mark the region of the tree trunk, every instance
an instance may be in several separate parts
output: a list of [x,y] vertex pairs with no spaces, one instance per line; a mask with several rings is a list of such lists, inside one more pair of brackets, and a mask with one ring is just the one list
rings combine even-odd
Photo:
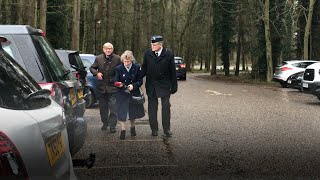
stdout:
[[183,43],[183,39],[184,35],[186,32],[186,31],[190,24],[191,19],[193,15],[193,11],[198,0],[194,0],[190,6],[188,12],[188,14],[186,22],[183,28],[179,38],[180,45],[179,46],[179,54],[182,54],[184,45]]
[[241,52],[242,46],[241,47],[242,42],[241,44],[241,39],[243,35],[242,30],[242,23],[243,25],[242,16],[243,10],[242,6],[242,2],[241,1],[237,1],[239,2],[240,9],[239,7],[238,22],[238,29],[237,46],[237,50],[236,65],[235,76],[239,76],[240,62]]
[[113,36],[114,32],[113,25],[113,20],[112,16],[113,12],[113,2],[112,0],[108,0],[107,3],[107,10],[108,8],[107,15],[107,30],[106,39],[111,42],[113,42]]
[[80,34],[80,14],[81,0],[74,0],[73,9],[73,13],[72,30],[72,40],[71,49],[74,50],[79,50],[79,45],[80,37],[79,32]]
[[264,16],[265,32],[266,50],[267,68],[267,82],[271,82],[272,80],[273,70],[272,55],[272,51],[270,35],[270,27],[269,10],[269,0],[265,0],[264,11]]
[[46,17],[47,9],[47,0],[40,0],[40,13],[39,17],[40,15],[39,25],[40,29],[44,31],[45,33],[46,31],[46,25],[47,15]]
[[134,0],[134,17],[133,21],[132,36],[131,49],[133,52],[133,53],[137,60],[140,60],[142,56],[141,55],[140,47],[141,41],[140,42],[141,36],[141,30],[140,26],[141,22],[141,7],[142,5],[141,0]]
[[175,15],[174,17],[175,5],[175,0],[171,0],[170,18],[170,41],[171,47],[174,51],[175,47],[175,43],[174,32],[174,27],[175,21],[174,23],[175,17],[174,19]]
[[309,59],[309,41],[311,29],[311,25],[312,19],[313,11],[315,0],[310,0],[309,3],[309,11],[308,15],[307,22],[305,29],[304,38],[304,58],[305,60]]

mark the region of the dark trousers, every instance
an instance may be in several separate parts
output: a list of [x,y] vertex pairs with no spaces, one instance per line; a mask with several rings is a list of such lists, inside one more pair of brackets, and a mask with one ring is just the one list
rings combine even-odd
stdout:
[[116,127],[117,123],[116,103],[116,100],[115,93],[104,93],[106,94],[102,94],[99,96],[99,100],[100,112],[101,120],[103,124],[108,126],[109,125],[111,129]]
[[[158,97],[154,96],[148,96],[148,108],[149,120],[150,126],[152,131],[158,131],[158,122],[157,118],[158,104]],[[164,132],[169,131],[170,131],[170,119],[171,115],[170,110],[170,96],[166,96],[161,98],[162,112],[162,122],[163,130]]]

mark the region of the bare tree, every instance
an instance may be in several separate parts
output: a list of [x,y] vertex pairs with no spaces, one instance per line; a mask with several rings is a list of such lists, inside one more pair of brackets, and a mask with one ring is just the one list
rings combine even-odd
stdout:
[[309,40],[311,29],[311,25],[313,12],[314,4],[316,0],[310,0],[309,3],[309,11],[307,19],[307,23],[305,28],[304,39],[304,58],[305,60],[309,59]]
[[73,13],[72,30],[72,38],[71,49],[75,50],[79,50],[80,34],[80,14],[81,0],[74,0],[73,9]]
[[273,71],[272,54],[271,40],[270,35],[270,27],[269,8],[270,3],[269,0],[265,0],[264,9],[264,16],[265,32],[266,50],[267,68],[267,82],[271,82],[272,80]]
[[42,29],[45,33],[46,31],[46,26],[47,14],[46,16],[47,10],[47,0],[40,0],[40,13],[39,18],[40,16],[39,25],[40,29]]

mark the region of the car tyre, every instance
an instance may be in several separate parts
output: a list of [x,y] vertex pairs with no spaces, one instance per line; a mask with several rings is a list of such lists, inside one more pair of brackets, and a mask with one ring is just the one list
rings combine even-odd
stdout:
[[281,83],[280,81],[280,85],[284,88],[288,88],[288,85],[286,81],[282,81]]

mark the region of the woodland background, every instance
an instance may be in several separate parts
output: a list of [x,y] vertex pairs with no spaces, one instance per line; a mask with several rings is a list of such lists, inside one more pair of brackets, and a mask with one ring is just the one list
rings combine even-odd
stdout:
[[[27,24],[33,27],[41,29],[46,32],[47,38],[54,48],[78,50],[82,53],[98,54],[102,52],[102,46],[106,41],[114,44],[115,52],[120,54],[126,50],[132,50],[138,62],[142,62],[143,53],[150,45],[150,36],[157,34],[164,36],[165,46],[173,50],[176,56],[182,56],[185,60],[189,71],[195,63],[200,63],[200,68],[213,74],[217,73],[216,65],[222,65],[225,76],[233,75],[237,76],[241,72],[252,68],[251,75],[255,78],[271,81],[275,66],[285,60],[300,59],[307,59],[320,60],[320,2],[316,0],[27,0],[0,0],[0,24]],[[235,72],[229,70],[230,64],[235,66]]]

